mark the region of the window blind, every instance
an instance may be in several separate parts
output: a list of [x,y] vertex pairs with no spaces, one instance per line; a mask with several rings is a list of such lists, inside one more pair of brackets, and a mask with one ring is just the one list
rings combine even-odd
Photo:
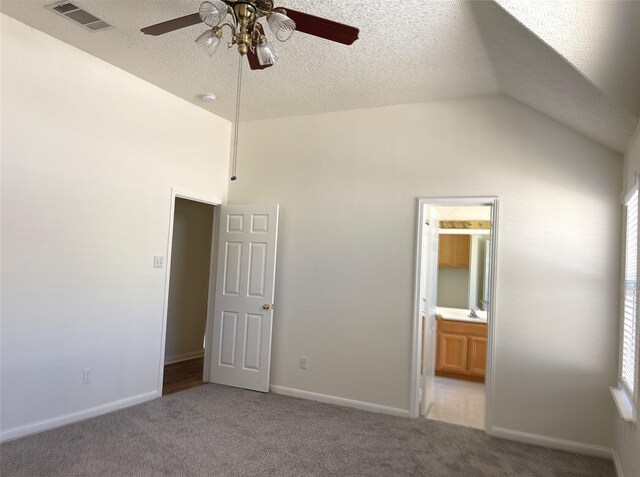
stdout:
[[638,190],[636,189],[633,195],[626,203],[626,229],[624,275],[624,299],[623,308],[621,344],[622,351],[620,371],[620,379],[622,387],[635,404],[637,400],[637,367],[636,363],[637,345],[638,309]]

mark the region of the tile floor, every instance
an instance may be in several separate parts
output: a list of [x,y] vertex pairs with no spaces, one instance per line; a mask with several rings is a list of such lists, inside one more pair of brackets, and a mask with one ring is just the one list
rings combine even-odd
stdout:
[[436,376],[434,384],[434,403],[425,418],[484,430],[485,422],[485,384]]

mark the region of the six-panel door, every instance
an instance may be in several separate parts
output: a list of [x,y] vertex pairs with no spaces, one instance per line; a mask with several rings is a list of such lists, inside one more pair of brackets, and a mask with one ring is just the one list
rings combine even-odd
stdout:
[[269,391],[269,383],[273,313],[278,217],[278,206],[247,205],[221,206],[221,214],[218,244],[216,289],[211,382],[265,392]]

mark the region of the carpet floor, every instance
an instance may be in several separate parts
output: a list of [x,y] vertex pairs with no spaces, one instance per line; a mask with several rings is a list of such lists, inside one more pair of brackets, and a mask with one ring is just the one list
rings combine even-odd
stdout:
[[0,475],[33,477],[70,476],[408,476],[452,477],[457,476],[572,476],[615,476],[611,461],[492,438],[482,431],[430,420],[401,418],[271,394],[264,394],[217,385],[208,384],[133,407],[53,430],[6,443],[0,446]]

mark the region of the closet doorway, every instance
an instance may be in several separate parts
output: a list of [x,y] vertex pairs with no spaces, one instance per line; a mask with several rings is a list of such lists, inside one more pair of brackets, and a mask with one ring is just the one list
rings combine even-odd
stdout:
[[165,339],[162,387],[162,395],[170,394],[197,386],[209,381],[205,368],[205,352],[207,345],[207,319],[210,306],[209,299],[212,286],[212,259],[215,255],[214,242],[214,231],[217,209],[214,204],[179,197],[175,197],[169,269],[169,285]]

